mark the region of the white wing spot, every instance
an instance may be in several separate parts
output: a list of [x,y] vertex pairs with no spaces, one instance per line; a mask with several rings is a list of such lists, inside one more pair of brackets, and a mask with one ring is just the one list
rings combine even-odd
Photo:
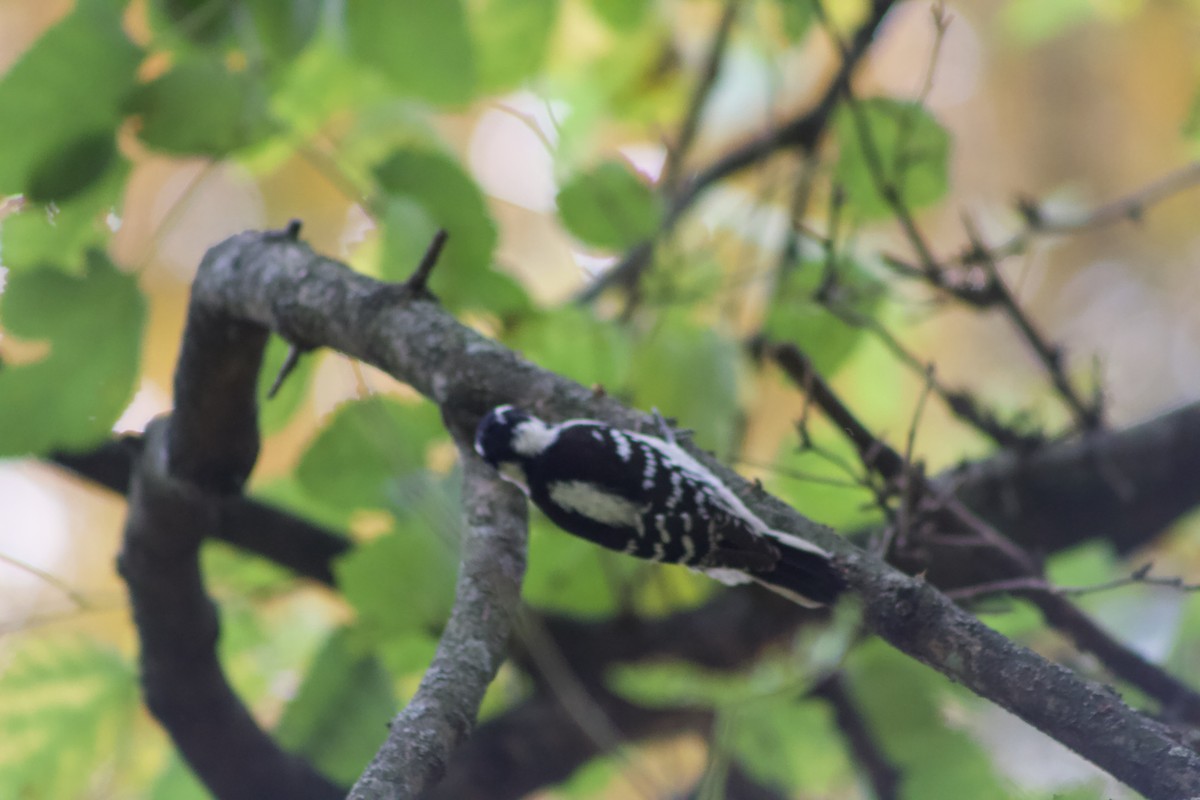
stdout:
[[661,541],[665,544],[671,542],[671,537],[666,525],[666,516],[662,514],[655,515],[655,527],[659,534]]
[[662,561],[665,557],[665,551],[663,543],[656,543],[654,546],[654,551],[653,560],[658,561]]
[[617,430],[613,430],[611,433],[618,457],[624,462],[630,461],[632,454],[632,447],[629,439]]
[[[691,562],[695,555],[695,549],[693,541],[690,536],[684,536],[681,540],[684,552],[682,562],[686,564]],[[685,521],[685,525],[690,531],[690,518],[687,514],[683,515]]]
[[581,481],[561,481],[551,483],[549,487],[550,500],[565,510],[576,513],[600,523],[613,526],[638,528],[640,524],[637,507],[628,499],[600,488],[593,484]]
[[672,471],[671,476],[672,492],[667,501],[667,507],[673,509],[679,504],[683,496],[683,474],[677,471]]

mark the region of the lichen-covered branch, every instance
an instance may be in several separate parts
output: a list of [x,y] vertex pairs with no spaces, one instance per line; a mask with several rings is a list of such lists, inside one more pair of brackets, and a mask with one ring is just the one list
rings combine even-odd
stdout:
[[[562,417],[583,412],[620,425],[635,426],[641,417],[611,400],[537,367],[456,322],[434,302],[405,294],[314,254],[299,242],[251,233],[234,237],[209,251],[196,279],[195,298],[236,318],[275,330],[295,342],[326,344],[382,368],[446,407],[479,413],[496,403],[512,401]],[[1200,795],[1200,756],[1175,742],[1164,726],[1132,710],[1110,691],[1082,679],[995,633],[922,581],[903,575],[766,495],[755,494],[735,473],[714,464],[714,468],[758,510],[769,524],[805,537],[833,551],[844,565],[852,587],[863,597],[868,625],[890,643],[1016,714],[1153,799]]]
[[455,603],[433,660],[411,702],[393,721],[387,739],[350,793],[351,800],[385,800],[417,797],[440,780],[452,753],[470,733],[485,692],[505,658],[525,565],[526,500],[512,485],[504,484],[467,448],[460,449],[464,468],[463,501],[467,526]]

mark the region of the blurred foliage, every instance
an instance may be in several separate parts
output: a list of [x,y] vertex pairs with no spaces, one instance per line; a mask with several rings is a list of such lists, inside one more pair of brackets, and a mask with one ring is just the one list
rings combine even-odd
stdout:
[[[79,0],[20,54],[0,79],[0,195],[22,195],[0,218],[0,260],[8,272],[1,302],[0,454],[11,457],[87,448],[107,439],[161,346],[146,321],[174,313],[163,286],[179,280],[120,239],[124,228],[188,212],[187,190],[166,213],[137,197],[136,180],[164,164],[232,165],[248,181],[284,185],[299,167],[322,175],[332,220],[305,220],[337,231],[322,248],[387,281],[407,278],[440,228],[450,234],[430,288],[446,308],[547,368],[645,409],[656,407],[727,461],[751,460],[768,489],[814,518],[846,530],[879,521],[852,450],[831,426],[811,420],[807,448],[790,423],[795,407],[757,408],[749,399],[778,393],[782,378],[751,359],[746,344],[760,336],[799,344],[825,375],[863,388],[857,406],[868,420],[908,425],[911,409],[897,399],[914,385],[858,322],[902,317],[906,298],[875,257],[899,204],[913,214],[932,214],[952,199],[955,141],[929,104],[870,85],[871,95],[837,105],[828,139],[808,163],[782,152],[757,179],[731,178],[679,222],[656,182],[665,142],[674,146],[721,3],[649,0],[149,0]],[[223,610],[222,656],[239,690],[284,742],[339,781],[350,782],[370,756],[397,701],[409,694],[429,660],[453,598],[460,529],[454,452],[436,408],[356,375],[361,398],[329,407],[328,362],[308,354],[262,413],[268,456],[290,460],[254,487],[259,497],[353,536],[358,546],[337,564],[338,598],[321,607],[283,571],[216,544],[204,553],[205,572]],[[629,667],[609,676],[616,691],[647,704],[689,703],[718,711],[712,766],[728,762],[795,795],[851,797],[861,784],[825,704],[804,694],[826,670],[843,665],[854,695],[903,776],[903,798],[1035,798],[1006,783],[989,753],[963,722],[979,705],[931,671],[874,642],[850,647],[852,625],[834,625],[835,639],[771,654],[745,673],[712,675],[676,663]],[[0,679],[0,797],[205,797],[203,790],[139,715],[133,659],[89,638],[66,640],[30,633],[6,648]],[[535,513],[523,596],[533,606],[581,616],[660,615],[702,603],[716,585],[685,570],[648,565],[567,537]],[[724,93],[752,99],[762,82],[792,89],[796,62],[811,73],[828,35],[811,0],[753,0],[735,28]],[[525,126],[550,154],[553,187],[541,207],[496,199],[471,156],[480,115],[499,109]],[[1010,1],[999,15],[1007,35],[1024,47],[1142,12],[1144,3]],[[1165,659],[1182,675],[1200,658],[1200,600],[1145,597],[1128,604],[1164,618]],[[686,164],[695,168],[786,117],[795,104],[785,96],[769,115],[723,118],[709,106]],[[565,300],[592,267],[652,240],[636,298],[612,290],[588,307]],[[1102,581],[1122,569],[1107,549],[1093,545],[1051,559],[1050,574],[1068,585]],[[568,797],[598,797],[628,765],[615,756],[594,760],[560,789]],[[1037,640],[1040,620],[1021,605],[985,606],[986,621],[1010,636]],[[831,2],[824,18],[841,29],[862,17],[866,3]],[[273,339],[259,386],[264,396],[288,351]],[[805,213],[778,188],[810,180],[814,187]],[[521,249],[531,217],[552,246]],[[978,440],[938,432],[955,458]],[[1181,131],[1200,139],[1200,100]],[[1055,797],[1099,798],[1086,783]],[[751,453],[756,424],[766,426],[768,443]],[[499,690],[487,702],[494,711],[512,698]]]

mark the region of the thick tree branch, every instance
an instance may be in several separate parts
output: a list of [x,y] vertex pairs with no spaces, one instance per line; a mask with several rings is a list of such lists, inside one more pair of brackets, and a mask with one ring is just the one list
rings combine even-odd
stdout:
[[[133,614],[141,642],[140,659],[143,689],[148,707],[168,731],[186,761],[214,795],[225,800],[284,798],[331,800],[344,793],[303,761],[283,752],[257,724],[226,681],[216,654],[218,622],[215,608],[205,592],[198,559],[200,543],[220,525],[217,500],[183,476],[169,470],[168,437],[170,421],[160,420],[151,426],[131,482],[128,519],[118,568],[128,584]],[[191,461],[211,468],[215,462]]]
[[[212,496],[208,499],[221,519],[208,536],[264,557],[298,575],[332,586],[334,581],[333,561],[352,547],[352,542],[342,535],[242,495]],[[51,455],[52,462],[78,475],[122,494],[127,494],[134,466],[143,449],[143,437],[128,435],[104,444],[92,451],[84,453],[57,452]]]
[[485,692],[505,658],[525,565],[526,501],[517,489],[503,483],[467,448],[459,448],[464,468],[463,494],[467,532],[465,536],[455,604],[433,660],[411,702],[394,718],[386,741],[348,796],[353,800],[387,800],[419,797],[441,779],[450,756],[470,733]]
[[[559,415],[587,414],[633,428],[642,418],[607,397],[596,397],[583,387],[539,369],[460,324],[432,302],[408,296],[315,254],[299,243],[251,233],[234,237],[209,251],[196,278],[194,297],[239,319],[276,330],[292,340],[325,343],[382,368],[443,405],[479,413],[495,403],[511,401]],[[767,495],[755,494],[742,478],[708,461],[773,526],[811,540],[835,552],[853,588],[862,595],[868,626],[890,643],[1026,720],[1148,796],[1165,800],[1200,794],[1200,756],[1173,741],[1165,727],[1133,711],[1108,690],[1085,681],[992,631],[925,583],[899,573]]]

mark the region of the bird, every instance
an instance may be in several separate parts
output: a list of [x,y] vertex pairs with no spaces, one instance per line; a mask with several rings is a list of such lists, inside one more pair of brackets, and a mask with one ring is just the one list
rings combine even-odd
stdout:
[[519,486],[544,515],[564,531],[612,550],[651,561],[683,565],[729,585],[753,581],[804,606],[817,607],[833,603],[847,586],[830,552],[797,536],[772,529],[756,515],[719,478],[677,443],[673,430],[656,414],[662,436],[651,436],[588,419],[570,419],[553,424],[508,403],[493,408],[478,422],[474,450],[505,479]]

